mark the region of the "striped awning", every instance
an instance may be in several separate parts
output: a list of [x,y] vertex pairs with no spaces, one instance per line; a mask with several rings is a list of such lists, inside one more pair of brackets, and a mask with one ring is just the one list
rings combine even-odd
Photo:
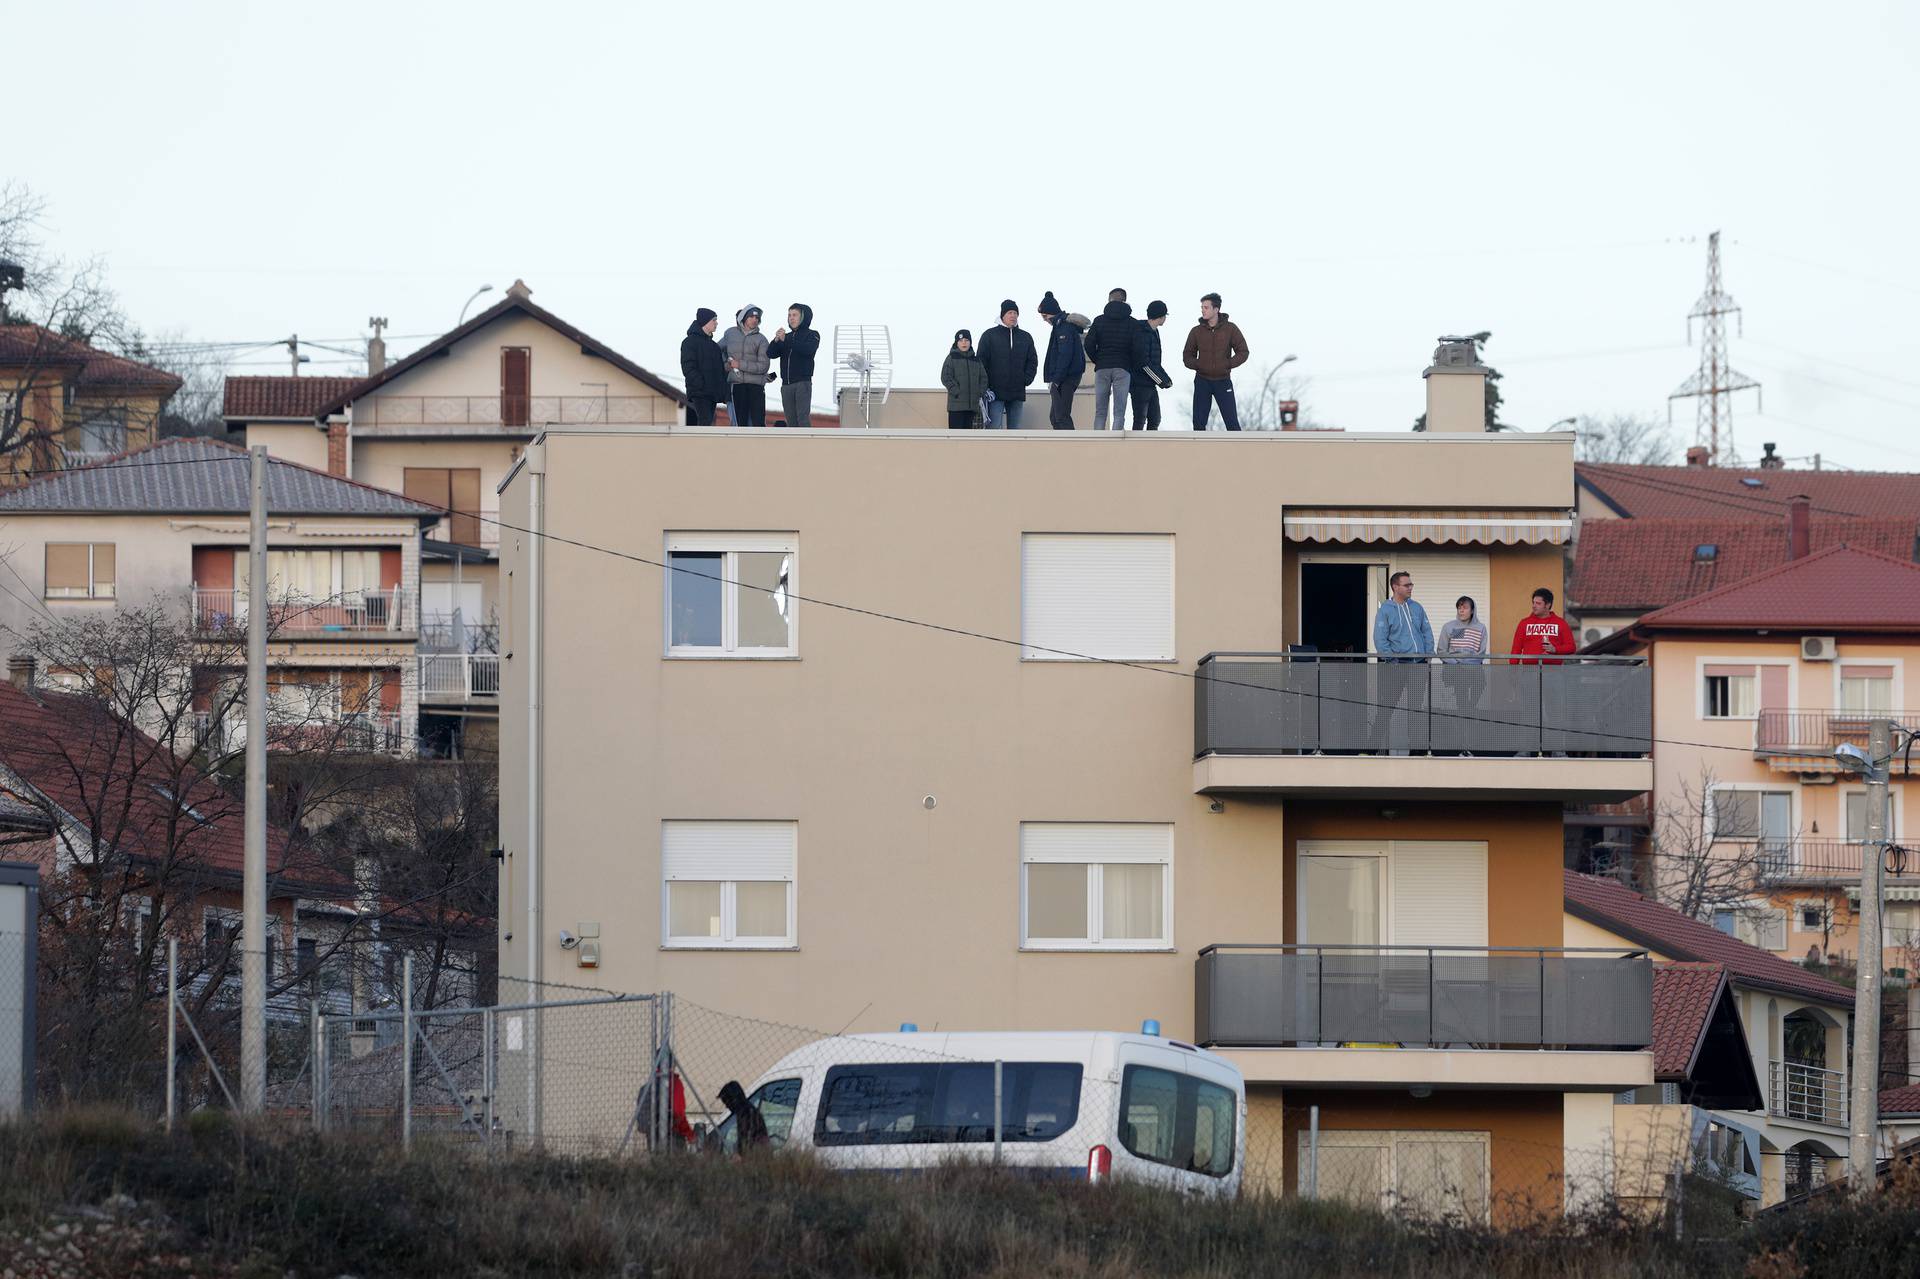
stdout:
[[1413,542],[1514,545],[1567,543],[1572,533],[1572,515],[1566,510],[1483,510],[1347,509],[1291,509],[1283,514],[1285,537],[1290,541],[1343,543],[1360,542]]

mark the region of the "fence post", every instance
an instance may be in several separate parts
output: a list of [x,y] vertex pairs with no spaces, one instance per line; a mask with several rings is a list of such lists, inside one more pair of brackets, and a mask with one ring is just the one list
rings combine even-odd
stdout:
[[1677,1242],[1684,1241],[1685,1184],[1685,1175],[1686,1167],[1684,1157],[1676,1157],[1673,1177],[1674,1189],[1674,1237]]
[[323,1096],[321,1075],[324,1040],[324,1034],[319,997],[310,1000],[311,1015],[310,1032],[310,1066],[309,1075],[311,1120],[315,1133],[322,1131]]
[[413,1033],[412,1010],[412,954],[403,955],[401,996],[402,1044],[401,1060],[402,1068],[402,1124],[403,1152],[411,1152],[412,1090],[412,1039]]
[[494,1097],[496,1082],[495,1031],[495,1014],[492,1007],[483,1009],[482,1083],[483,1089],[483,1148],[490,1152],[493,1141],[494,1113]]
[[1319,1106],[1315,1104],[1310,1106],[1309,1123],[1309,1140],[1307,1165],[1306,1196],[1309,1200],[1318,1200],[1317,1187],[1319,1119]]
[[672,997],[670,992],[662,993],[662,1042],[658,1059],[667,1067],[662,1087],[655,1088],[654,1107],[656,1129],[654,1150],[665,1149],[667,1137],[667,1114],[671,1109],[671,1094],[673,1068],[677,1063],[672,1024]]
[[1002,1119],[1003,1061],[997,1058],[994,1064],[994,1087],[993,1162],[997,1167],[1002,1161]]
[[174,1125],[176,1104],[177,1016],[177,938],[169,937],[167,953],[167,1012],[165,1082],[166,1091],[165,1112],[165,1131],[171,1135]]

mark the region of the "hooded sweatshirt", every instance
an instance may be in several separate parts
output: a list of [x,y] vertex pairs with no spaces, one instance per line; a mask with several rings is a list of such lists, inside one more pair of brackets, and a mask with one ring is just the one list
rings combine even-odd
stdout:
[[728,397],[728,375],[721,345],[703,331],[704,322],[696,319],[689,327],[681,345],[681,368],[688,397],[719,401]]
[[800,311],[800,324],[783,338],[777,338],[768,343],[767,354],[780,360],[779,375],[788,382],[810,381],[814,375],[815,358],[820,342],[820,335],[812,326],[813,312],[810,306],[796,302],[788,309]]
[[957,336],[943,364],[942,381],[947,390],[947,407],[950,412],[978,411],[980,402],[988,390],[987,369],[973,349],[961,352]]
[[728,381],[735,384],[764,385],[772,380],[770,374],[769,341],[758,328],[749,333],[744,327],[744,321],[749,311],[758,308],[746,307],[736,313],[736,325],[726,331],[723,342],[726,357],[736,362],[737,367],[728,372]]
[[1476,616],[1462,623],[1457,616],[1444,623],[1437,640],[1437,651],[1450,656],[1453,661],[1470,661],[1489,652],[1489,638],[1487,628]]
[[1228,379],[1233,369],[1247,362],[1248,352],[1244,338],[1225,312],[1219,312],[1216,324],[1210,327],[1203,319],[1190,331],[1183,352],[1183,365],[1202,378],[1215,381]]
[[[1550,610],[1545,617],[1534,617],[1531,613],[1520,620],[1515,629],[1510,652],[1514,654],[1536,655],[1572,653],[1576,647],[1572,631],[1565,620]],[[1537,664],[1560,665],[1560,661],[1549,658],[1532,662],[1523,661],[1520,657],[1512,657],[1509,664]]]

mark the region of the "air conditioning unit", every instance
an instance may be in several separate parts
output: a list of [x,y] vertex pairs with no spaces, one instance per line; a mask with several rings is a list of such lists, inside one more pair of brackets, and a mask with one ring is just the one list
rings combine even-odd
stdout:
[[1802,660],[1811,661],[1834,661],[1837,656],[1837,646],[1835,638],[1831,636],[1803,636],[1800,641],[1800,655]]

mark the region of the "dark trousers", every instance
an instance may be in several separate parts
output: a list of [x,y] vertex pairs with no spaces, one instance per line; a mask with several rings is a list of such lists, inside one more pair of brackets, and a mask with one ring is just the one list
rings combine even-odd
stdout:
[[1212,403],[1218,403],[1226,430],[1240,431],[1233,385],[1230,378],[1212,379],[1195,376],[1192,421],[1195,430],[1206,430],[1210,420]]
[[1427,715],[1428,668],[1424,660],[1382,658],[1375,668],[1375,693],[1368,747],[1376,754],[1396,750],[1426,753],[1429,748]]
[[966,410],[955,410],[949,409],[947,414],[949,429],[972,429],[978,426],[978,415],[974,412]]
[[691,396],[687,397],[690,420],[689,424],[699,426],[711,426],[715,424],[716,410],[716,398],[708,396]]
[[1079,374],[1069,379],[1050,384],[1050,420],[1053,430],[1075,430],[1072,416],[1072,401],[1081,380]]
[[766,427],[766,398],[764,385],[740,383],[731,388],[730,416],[733,426]]
[[1130,388],[1130,396],[1135,429],[1158,430],[1161,420],[1159,389],[1143,374],[1137,374]]

